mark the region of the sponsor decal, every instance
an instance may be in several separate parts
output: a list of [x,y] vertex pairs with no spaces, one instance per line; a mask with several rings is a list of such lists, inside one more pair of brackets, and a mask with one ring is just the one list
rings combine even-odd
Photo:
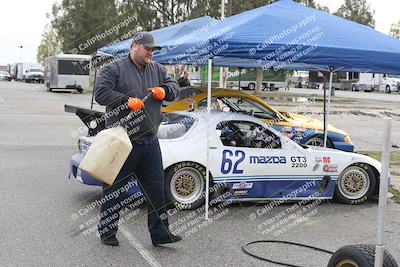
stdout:
[[337,172],[338,168],[337,164],[327,164],[323,166],[323,171],[326,172]]
[[249,194],[248,190],[237,190],[239,191],[235,191],[233,194],[238,196],[242,196],[249,195]]
[[239,183],[234,183],[232,187],[232,189],[251,189],[253,187],[253,183],[248,183],[244,181],[243,181]]
[[286,164],[286,157],[282,156],[250,156],[250,164]]
[[317,162],[313,168],[314,173],[320,166],[321,165]]
[[331,158],[329,157],[323,157],[323,164],[330,164],[331,162]]

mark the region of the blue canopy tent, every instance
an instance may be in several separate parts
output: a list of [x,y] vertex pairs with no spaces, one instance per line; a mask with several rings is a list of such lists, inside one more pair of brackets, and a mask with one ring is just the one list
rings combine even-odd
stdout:
[[[168,47],[172,40],[179,40],[184,41],[185,36],[188,36],[185,38],[190,38],[190,34],[198,31],[204,27],[207,29],[208,27],[212,27],[216,20],[208,16],[198,18],[194,19],[180,23],[167,27],[151,31],[157,43],[164,47]],[[126,40],[110,45],[98,49],[97,54],[104,55],[109,55],[115,57],[122,57],[126,56],[129,52],[132,40],[131,38]],[[161,63],[166,63],[164,62],[158,61]]]

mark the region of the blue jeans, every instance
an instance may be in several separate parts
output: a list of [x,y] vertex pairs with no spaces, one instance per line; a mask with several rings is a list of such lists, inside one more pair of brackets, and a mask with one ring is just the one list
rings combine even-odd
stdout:
[[[105,184],[103,186],[103,198],[115,194],[115,192],[121,192],[121,188],[127,185],[133,175],[136,178],[143,194],[146,199],[148,207],[148,229],[151,235],[152,239],[159,239],[168,237],[170,233],[168,227],[169,226],[165,204],[164,195],[164,186],[165,176],[162,162],[162,158],[158,140],[156,135],[147,140],[143,141],[132,142],[133,148],[131,152],[119,173],[112,186]],[[101,216],[98,228],[101,238],[116,234],[118,230],[119,213],[123,205],[119,203],[125,199],[122,193],[117,197],[110,198],[101,205]]]

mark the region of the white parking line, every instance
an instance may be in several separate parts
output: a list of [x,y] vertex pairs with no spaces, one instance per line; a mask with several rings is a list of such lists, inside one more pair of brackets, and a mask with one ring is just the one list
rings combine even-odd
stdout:
[[155,267],[161,267],[161,264],[152,256],[150,252],[145,249],[139,242],[126,228],[121,225],[120,224],[119,229],[123,235],[124,235],[133,246],[140,254],[149,264],[150,266]]

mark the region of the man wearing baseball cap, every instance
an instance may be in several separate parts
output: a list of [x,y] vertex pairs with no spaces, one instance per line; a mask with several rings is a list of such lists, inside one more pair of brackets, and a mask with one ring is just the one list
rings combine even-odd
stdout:
[[[130,51],[127,57],[119,59],[105,66],[100,73],[94,86],[95,100],[101,105],[106,105],[106,128],[122,125],[126,128],[133,146],[132,150],[112,186],[103,185],[103,199],[101,208],[100,221],[98,225],[98,231],[104,245],[119,246],[116,236],[118,229],[119,213],[122,208],[123,195],[124,187],[128,185],[132,176],[136,179],[147,202],[148,210],[148,227],[153,245],[172,243],[180,241],[182,237],[173,235],[169,230],[168,220],[164,195],[164,183],[165,177],[157,134],[158,128],[162,119],[161,104],[163,100],[173,101],[179,93],[179,86],[173,78],[168,76],[165,67],[156,62],[152,61],[154,49],[161,49],[155,42],[153,36],[147,32],[139,32],[134,35]],[[153,95],[144,102],[141,100],[150,93]],[[133,116],[127,119],[127,115],[133,110]]]

